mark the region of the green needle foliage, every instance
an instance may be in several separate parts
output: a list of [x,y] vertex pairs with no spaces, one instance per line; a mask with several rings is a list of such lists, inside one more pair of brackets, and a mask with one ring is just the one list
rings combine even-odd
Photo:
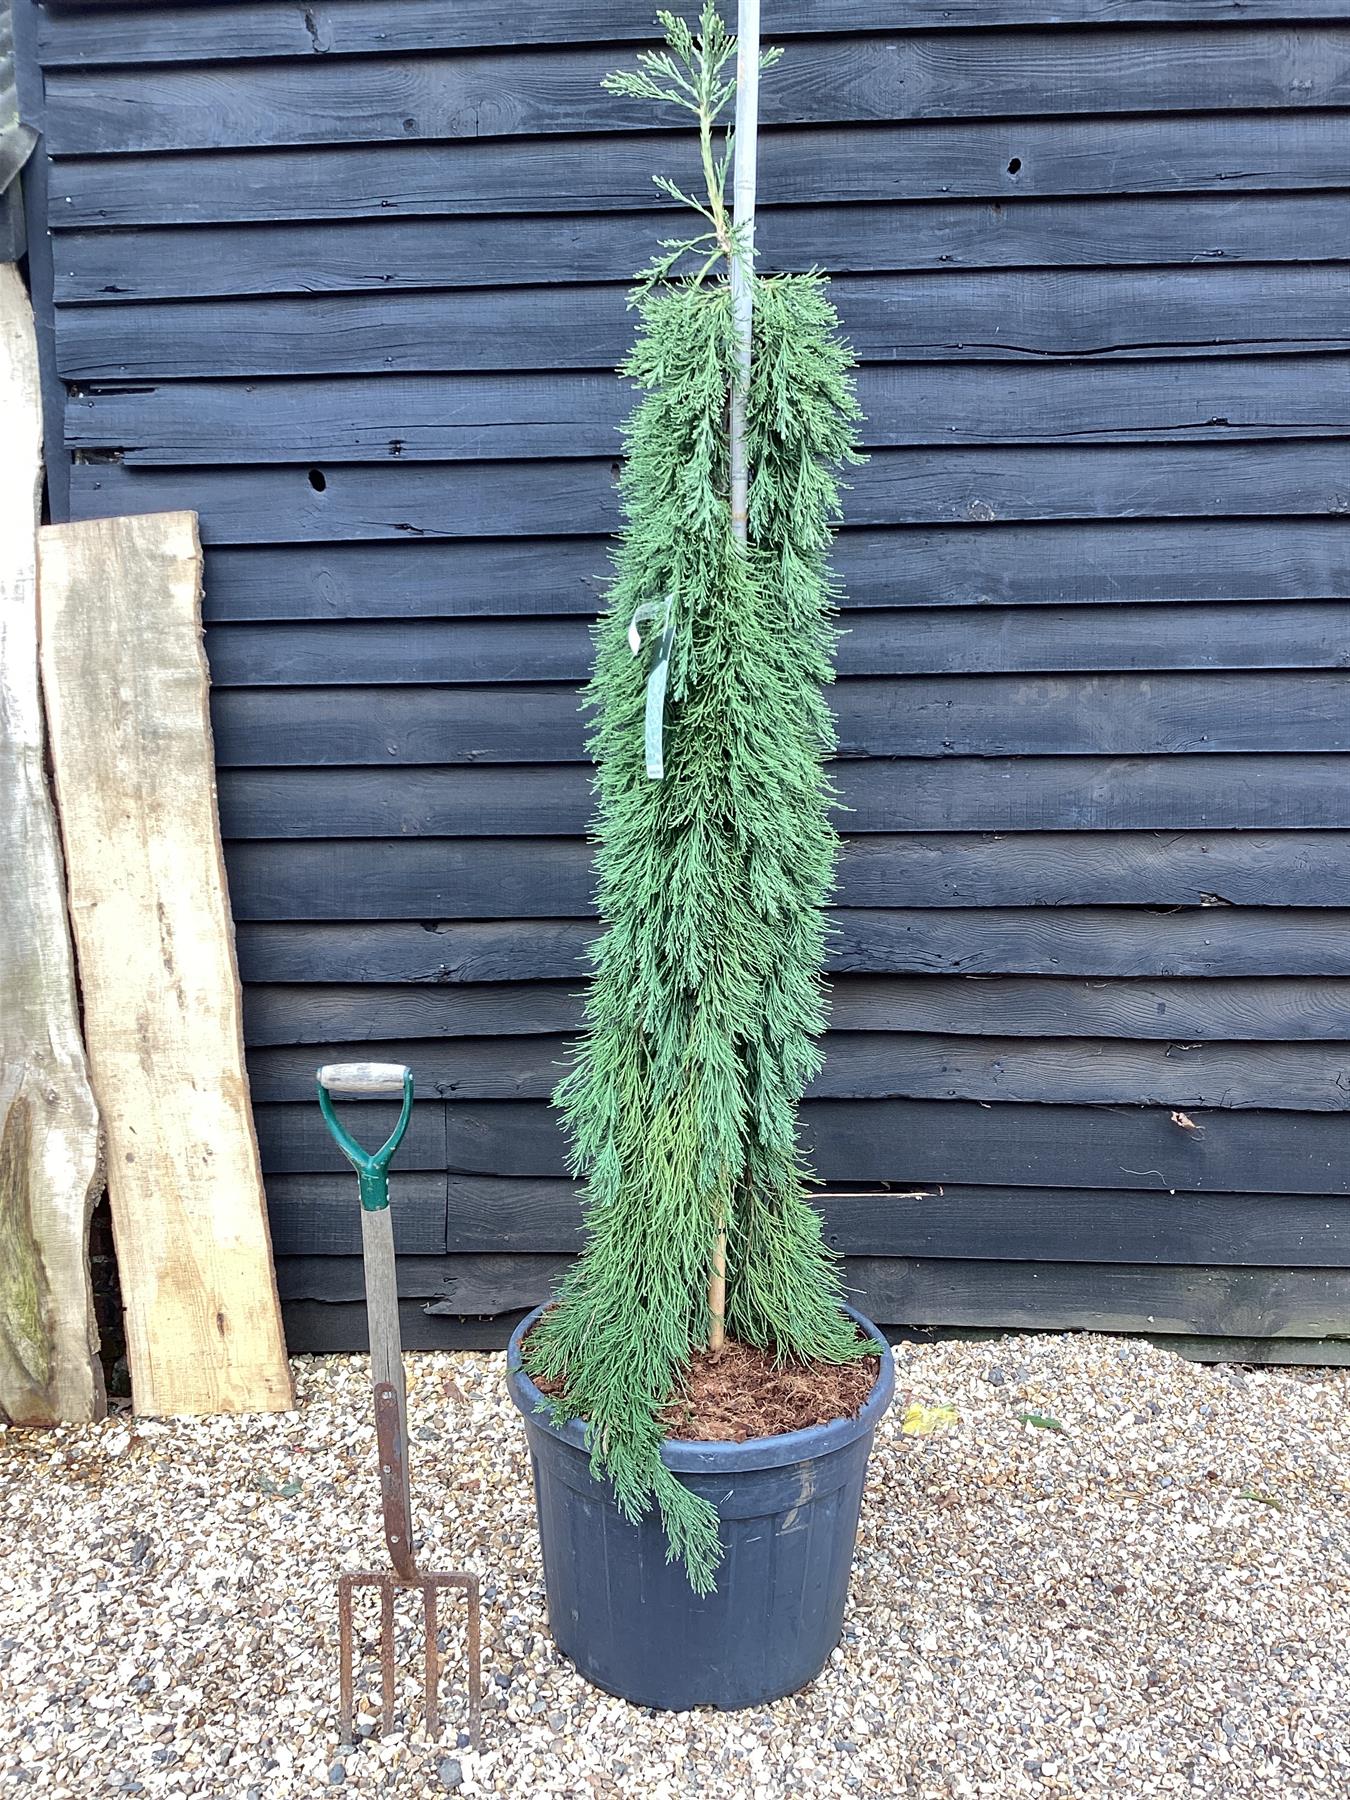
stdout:
[[[659,1413],[710,1333],[708,1284],[719,1228],[727,1233],[726,1327],[730,1334],[786,1359],[844,1361],[866,1350],[842,1309],[841,1277],[807,1198],[794,1116],[805,1084],[819,1067],[825,918],[837,846],[824,761],[835,740],[822,685],[831,679],[835,630],[827,558],[839,509],[837,469],[855,459],[852,360],[819,274],[757,279],[753,355],[746,407],[751,476],[748,547],[733,537],[729,505],[728,397],[736,377],[736,341],[726,269],[739,249],[721,197],[728,157],[713,158],[713,122],[733,90],[722,74],[735,46],[709,5],[698,37],[664,14],[671,50],[646,55],[639,75],[610,77],[611,89],[690,106],[700,121],[710,235],[668,245],[635,294],[641,333],[623,371],[643,395],[627,425],[622,494],[626,520],[588,698],[598,717],[590,744],[598,766],[599,909],[606,928],[594,952],[584,1038],[556,1096],[586,1190],[586,1247],[526,1346],[529,1372],[563,1382],[554,1416],[585,1418],[594,1473],[608,1478],[627,1517],[659,1505],[670,1548],[699,1592],[711,1591],[720,1554],[715,1510],[662,1465]],[[649,779],[643,747],[647,680],[667,620],[672,624],[663,779]],[[643,607],[658,617],[638,656],[630,648],[630,620]],[[689,252],[705,261],[692,277],[672,273]]]

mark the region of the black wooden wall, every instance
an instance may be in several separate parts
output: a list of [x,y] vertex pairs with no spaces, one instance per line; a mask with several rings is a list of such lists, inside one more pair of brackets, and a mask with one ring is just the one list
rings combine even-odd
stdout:
[[[771,266],[828,266],[859,358],[871,461],[855,480],[837,560],[849,593],[838,697],[848,806],[828,1064],[804,1111],[829,1227],[864,1308],[896,1325],[1087,1327],[1263,1341],[1259,1354],[1343,1357],[1350,1328],[1350,449],[1350,4],[1304,0],[770,0],[765,33],[789,51],[764,88],[761,243]],[[688,138],[601,94],[598,78],[650,33],[654,0],[270,0],[42,8],[21,0],[29,112],[47,136],[29,188],[53,430],[53,511],[78,516],[189,505],[201,513],[220,790],[274,1237],[294,1348],[355,1343],[360,1331],[356,1200],[311,1102],[314,1065],[349,1053],[407,1058],[421,1094],[396,1188],[402,1286],[426,1340],[541,1298],[575,1240],[577,1210],[546,1099],[577,1012],[579,957],[591,931],[579,682],[612,530],[625,279],[666,227],[649,175],[689,169]]]

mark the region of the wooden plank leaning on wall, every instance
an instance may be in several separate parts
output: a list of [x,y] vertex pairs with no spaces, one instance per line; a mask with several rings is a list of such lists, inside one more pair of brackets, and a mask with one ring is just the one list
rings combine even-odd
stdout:
[[35,579],[41,478],[42,429],[32,311],[16,267],[0,264],[0,486],[0,933],[0,1417],[31,1425],[101,1418],[105,1401],[87,1258],[88,1222],[101,1182],[99,1123],[82,1047],[56,821],[44,771],[44,739],[39,691]]
[[286,1409],[292,1402],[243,1057],[238,982],[218,828],[200,613],[201,559],[194,514],[183,512],[58,525],[41,532],[40,585],[41,657],[94,1089],[106,1122],[110,1189],[135,1407],[141,1413],[197,1413]]

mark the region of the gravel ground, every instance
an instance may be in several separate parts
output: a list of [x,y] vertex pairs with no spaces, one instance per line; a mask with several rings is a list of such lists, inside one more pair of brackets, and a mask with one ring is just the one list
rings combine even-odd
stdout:
[[[431,1747],[417,1731],[344,1748],[336,1742],[335,1572],[382,1560],[364,1358],[297,1359],[299,1413],[268,1418],[130,1422],[1,1437],[0,1785],[50,1800],[117,1793],[284,1800],[313,1795],[709,1796],[713,1800],[773,1800],[778,1796],[1203,1796],[1333,1800],[1350,1795],[1350,1374],[1199,1367],[1141,1343],[1079,1335],[908,1347],[898,1351],[900,1401],[877,1439],[843,1644],[811,1690],[752,1714],[650,1714],[596,1694],[557,1659],[548,1641],[523,1434],[504,1393],[501,1356],[461,1353],[410,1356],[414,1486],[428,1566],[473,1566],[485,1579],[486,1743],[480,1755],[454,1739],[464,1711],[456,1622],[450,1633],[446,1741]],[[406,1693],[416,1691],[409,1618]]]

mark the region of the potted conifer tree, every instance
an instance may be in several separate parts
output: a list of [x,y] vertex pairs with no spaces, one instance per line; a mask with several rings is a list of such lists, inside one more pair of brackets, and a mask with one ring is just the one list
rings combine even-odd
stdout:
[[[657,183],[700,215],[703,231],[667,243],[634,292],[640,335],[623,371],[642,393],[625,430],[624,529],[587,699],[595,710],[601,934],[588,991],[585,1035],[556,1097],[586,1191],[586,1244],[552,1304],[527,1317],[513,1338],[507,1368],[532,1451],[552,1631],[561,1650],[597,1685],[644,1705],[745,1707],[794,1690],[817,1674],[839,1636],[865,1470],[875,1426],[892,1397],[892,1360],[878,1331],[844,1306],[841,1279],[808,1199],[795,1115],[824,1024],[822,969],[836,838],[829,819],[833,602],[827,560],[838,509],[838,470],[856,457],[852,363],[820,274],[756,277],[752,265],[754,110],[761,66],[756,32],[739,47],[708,0],[698,30],[661,13],[668,45],[605,83],[616,94],[686,107],[697,120],[706,197]],[[748,1427],[707,1426],[705,1400],[739,1384]],[[736,95],[736,216],[723,194],[734,151],[718,122]],[[759,1424],[766,1396],[788,1394],[787,1421]]]

